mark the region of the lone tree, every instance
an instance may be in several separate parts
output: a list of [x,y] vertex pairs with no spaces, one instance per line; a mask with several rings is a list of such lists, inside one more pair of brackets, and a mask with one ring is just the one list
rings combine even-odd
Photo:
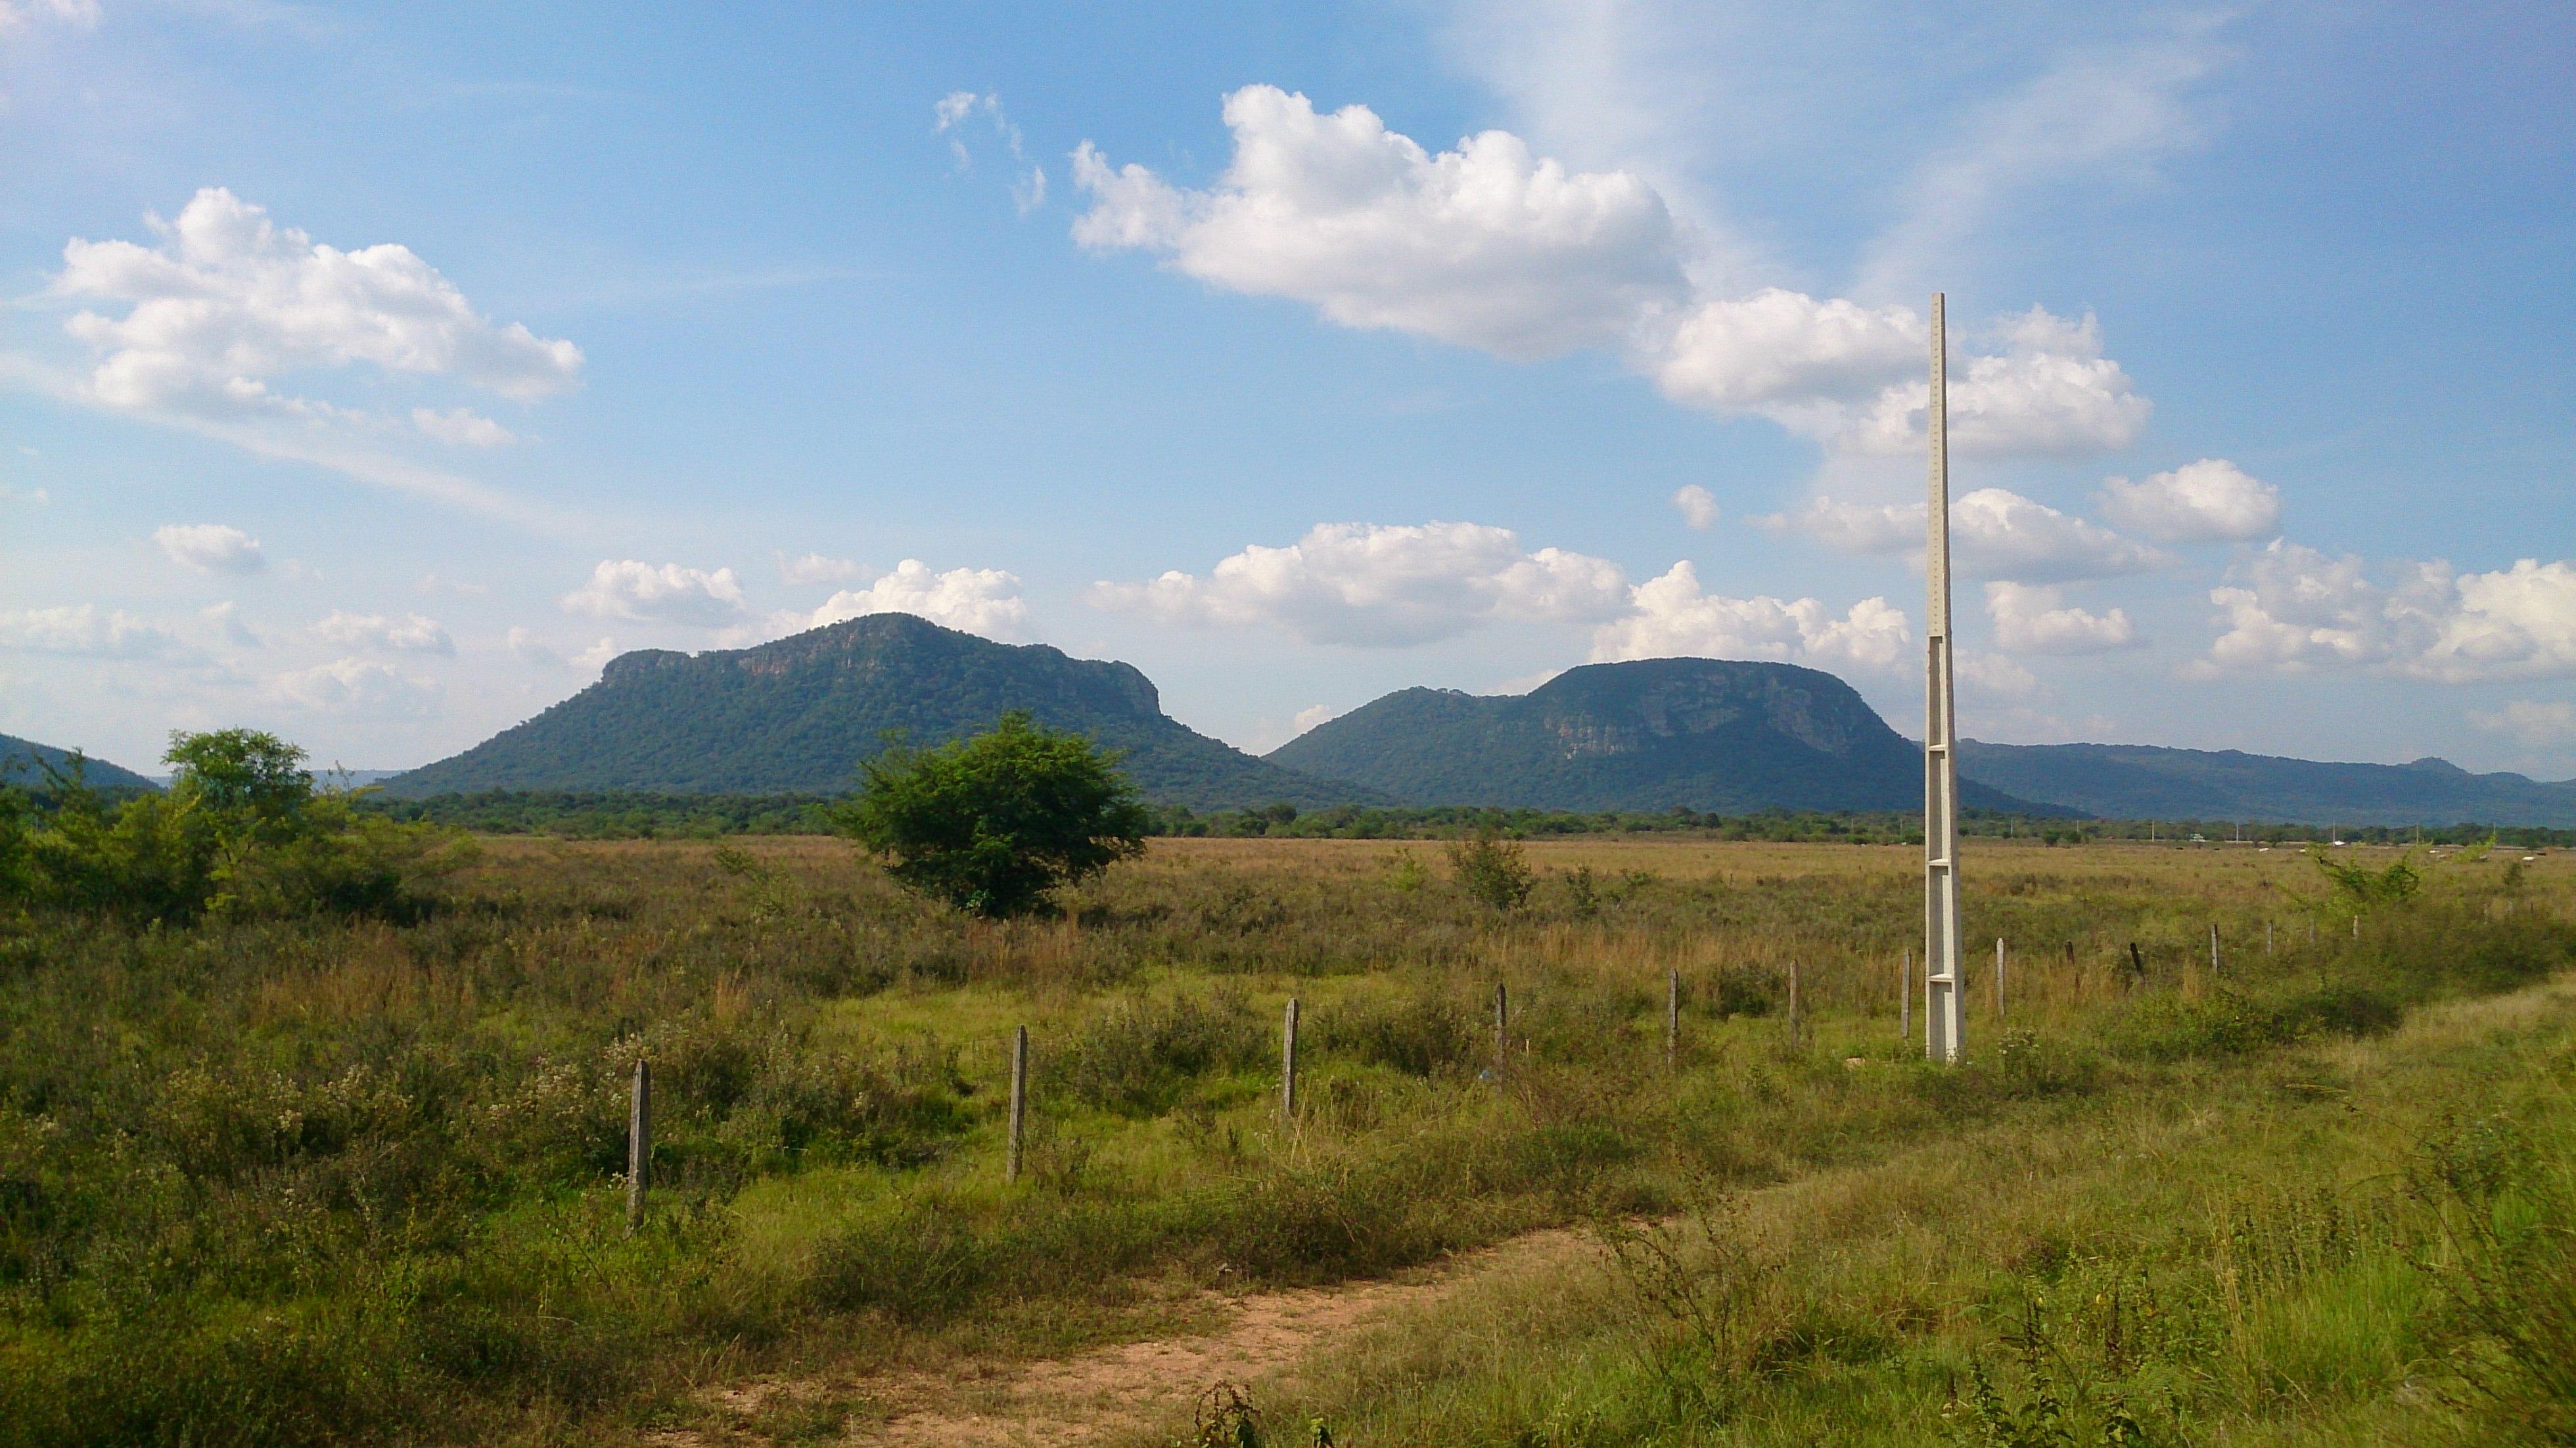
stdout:
[[1150,815],[1134,787],[1117,768],[1117,757],[1080,734],[1045,730],[1024,711],[1010,711],[987,733],[926,751],[898,745],[862,765],[863,790],[834,813],[838,828],[885,862],[889,874],[906,887],[977,915],[1000,918],[1043,910],[1055,888],[1100,874],[1115,862],[1141,854]]

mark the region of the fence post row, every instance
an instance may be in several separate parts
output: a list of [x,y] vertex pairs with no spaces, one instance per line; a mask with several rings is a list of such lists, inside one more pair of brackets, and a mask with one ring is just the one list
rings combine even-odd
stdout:
[[1298,1039],[1301,1003],[1293,995],[1286,1003],[1283,1028],[1282,1085],[1282,1114],[1291,1122],[1295,1120],[1297,1104]]
[[648,1184],[651,1143],[650,1116],[650,1075],[648,1062],[640,1057],[635,1064],[631,1086],[628,1154],[627,1221],[630,1235],[641,1227],[644,1217]]
[[1021,1172],[1023,1156],[1029,1040],[1028,1028],[1023,1025],[1016,1028],[1012,1049],[1009,1103],[1008,1142],[1006,1160],[1006,1181],[1016,1182]]

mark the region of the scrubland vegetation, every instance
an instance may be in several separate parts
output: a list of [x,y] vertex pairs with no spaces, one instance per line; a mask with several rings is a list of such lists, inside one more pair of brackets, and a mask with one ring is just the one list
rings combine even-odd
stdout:
[[[842,841],[485,841],[472,859],[422,835],[328,854],[390,871],[390,893],[335,905],[292,892],[169,913],[21,889],[0,930],[0,1443],[590,1442],[707,1422],[707,1389],[765,1372],[831,1377],[1057,1351],[1193,1322],[1193,1291],[1326,1282],[1402,1268],[1545,1224],[1589,1223],[1603,1249],[1548,1276],[1496,1282],[1340,1349],[1302,1384],[1249,1385],[1274,1441],[1438,1444],[2566,1441],[2573,1428],[2576,1019],[2563,861],[2414,859],[2420,889],[2390,886],[2391,849],[2341,887],[2295,852],[1987,843],[1967,869],[1970,936],[2012,942],[2004,1020],[1980,951],[1968,1065],[1933,1067],[1897,1035],[1897,959],[1918,937],[1916,853],[1902,848],[1583,838],[1476,857],[1431,843],[1171,839],[1066,897],[1062,917],[976,921],[907,894]],[[656,1068],[656,1188],[643,1231],[625,1231],[625,1076],[638,1055]],[[1035,1038],[1034,1126],[1023,1180],[1001,1180],[1006,1039],[1023,1022]],[[1277,1019],[1292,994],[1306,1019],[1301,1118],[1277,1115]],[[879,1407],[855,1390],[773,1434],[864,1434]],[[1666,971],[1686,987],[1681,1049],[1668,1069],[1662,1030]],[[1488,1011],[1497,982],[1514,1004],[1499,1044]]]

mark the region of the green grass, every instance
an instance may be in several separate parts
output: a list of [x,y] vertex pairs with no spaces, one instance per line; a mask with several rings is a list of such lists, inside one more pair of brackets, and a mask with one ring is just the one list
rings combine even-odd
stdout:
[[[1933,1068],[1895,1038],[1895,962],[1919,916],[1907,850],[1607,840],[1533,845],[1533,907],[1501,918],[1462,897],[1435,846],[1265,840],[1164,842],[1052,921],[978,924],[922,907],[829,841],[573,843],[495,840],[448,904],[413,924],[236,923],[150,930],[51,916],[0,924],[0,1443],[608,1440],[705,1416],[702,1389],[758,1373],[922,1367],[1058,1350],[1169,1327],[1195,1287],[1320,1283],[1388,1271],[1548,1223],[1678,1220],[1734,1202],[1752,1255],[1713,1282],[1676,1246],[1677,1291],[1737,1295],[1722,1333],[1683,1323],[1633,1273],[1484,1290],[1323,1382],[1311,1403],[1362,1442],[1848,1441],[1857,1421],[1921,1442],[1980,1363],[2009,1409],[2043,1362],[2087,1434],[2116,1390],[2159,1433],[2306,1423],[2364,1442],[2372,1414],[2539,1413],[2553,1400],[2544,1354],[2511,1346],[2517,1323],[2564,1334],[2564,1301],[2532,1293],[2566,1257],[2563,1162],[2564,1011],[2527,991],[2571,959],[2560,866],[2439,865],[2422,901],[2308,941],[2296,900],[2316,874],[2285,853],[1990,846],[1971,878],[1971,933],[2013,940],[2012,1018],[1999,1027],[1980,978],[1972,1064]],[[639,1053],[657,1070],[656,1192],[644,1231],[623,1228],[624,1075]],[[1034,1130],[1024,1180],[1001,1181],[1006,1039],[1024,1023],[1036,1041]],[[1292,1129],[1275,1112],[1277,1018],[1291,993],[1306,1013],[1305,1111]],[[1667,969],[1689,987],[1680,1069],[1666,1072],[1660,1022]],[[1500,1061],[1486,1010],[1498,980],[1516,1004]],[[1807,1019],[1793,1045],[1780,989],[1795,964]],[[1585,904],[1569,882],[1578,865],[1619,890]],[[2212,920],[2229,951],[2222,977],[2205,962]]]

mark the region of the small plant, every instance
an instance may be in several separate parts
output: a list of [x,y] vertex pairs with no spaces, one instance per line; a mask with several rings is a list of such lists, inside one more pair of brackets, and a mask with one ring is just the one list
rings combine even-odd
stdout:
[[1397,857],[1391,872],[1390,881],[1394,889],[1401,893],[1409,894],[1418,893],[1430,879],[1428,870],[1417,857],[1408,854]]
[[1489,824],[1452,843],[1448,850],[1458,884],[1473,898],[1499,913],[1510,913],[1524,906],[1535,885],[1535,877],[1519,842],[1506,839]]
[[2312,850],[2308,855],[2328,881],[2339,914],[2360,914],[2379,908],[2403,904],[2415,895],[2422,884],[2422,876],[2413,866],[2415,852],[2411,850],[2383,870],[2372,870],[2350,859],[2338,860],[2323,852]]
[[1565,877],[1571,912],[1577,920],[1591,920],[1599,917],[1604,899],[1604,893],[1591,866],[1578,866]]
[[[1261,1448],[1268,1442],[1261,1428],[1261,1416],[1246,1392],[1236,1385],[1220,1383],[1204,1391],[1194,1409],[1192,1427],[1188,1435],[1178,1440],[1177,1448]],[[1319,1442],[1330,1443],[1329,1433],[1320,1433]]]

